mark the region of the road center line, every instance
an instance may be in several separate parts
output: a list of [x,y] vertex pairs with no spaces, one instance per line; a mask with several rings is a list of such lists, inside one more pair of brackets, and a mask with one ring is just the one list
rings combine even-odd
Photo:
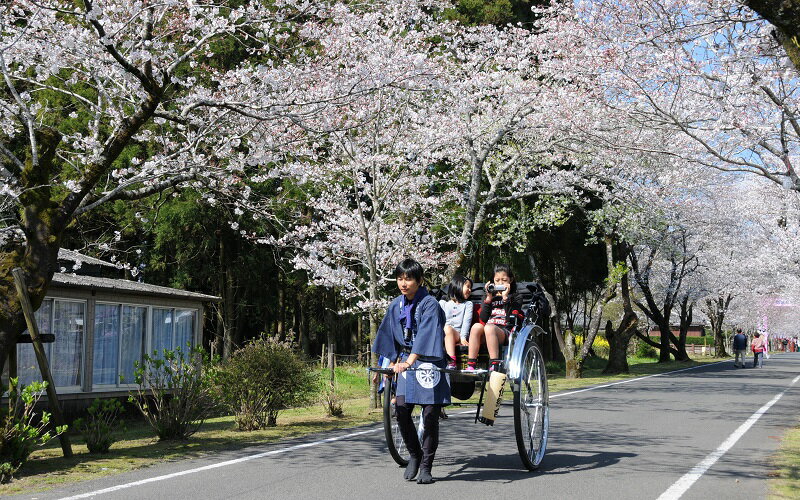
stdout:
[[715,450],[708,455],[688,472],[678,480],[657,499],[660,500],[677,500],[717,461],[768,411],[800,378],[800,375],[793,379],[788,388],[775,396],[752,415],[741,425]]

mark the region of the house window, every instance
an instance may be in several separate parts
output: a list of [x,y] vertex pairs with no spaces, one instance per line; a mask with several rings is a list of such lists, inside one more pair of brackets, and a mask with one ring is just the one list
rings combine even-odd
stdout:
[[107,385],[130,384],[134,383],[135,363],[141,362],[143,341],[145,337],[147,307],[118,304],[106,304],[98,303],[95,307],[95,321],[93,354],[93,385]]
[[[51,333],[55,335],[55,342],[43,344],[45,353],[48,360],[55,387],[66,388],[80,387],[81,383],[83,364],[83,351],[85,316],[85,302],[56,299],[45,299],[35,315],[40,334]],[[26,385],[33,381],[41,380],[41,375],[32,344],[18,344],[17,349],[18,366],[17,372],[21,384]]]
[[194,346],[195,322],[197,311],[192,309],[162,308],[153,307],[152,326],[151,351],[155,351],[157,357],[162,357],[164,349],[171,350],[180,347],[186,353],[189,345]]

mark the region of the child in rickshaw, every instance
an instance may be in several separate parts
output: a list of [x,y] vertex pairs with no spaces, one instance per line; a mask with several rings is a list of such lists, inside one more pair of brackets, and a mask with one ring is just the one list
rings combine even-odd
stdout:
[[493,371],[499,369],[501,347],[507,343],[511,331],[517,320],[522,319],[522,300],[520,295],[516,292],[517,286],[514,275],[509,266],[505,264],[499,264],[494,267],[493,280],[485,285],[486,294],[480,311],[480,322],[472,326],[469,337],[469,349],[467,370],[475,370],[480,346],[485,342],[489,355],[490,361],[489,370]]
[[[439,439],[439,413],[442,407],[450,404],[450,388],[448,378],[439,370],[446,367],[443,333],[445,322],[444,314],[438,303],[423,286],[423,269],[419,263],[407,258],[396,267],[395,276],[401,294],[391,302],[378,330],[372,351],[392,360],[391,366],[397,377],[395,408],[399,430],[410,456],[404,475],[405,480],[412,480],[418,475],[417,484],[429,484],[433,482],[431,470]],[[412,419],[412,412],[416,404],[421,404],[424,429],[421,444]]]
[[445,339],[445,348],[448,358],[447,369],[455,369],[457,365],[457,357],[456,346],[459,344],[467,346],[473,317],[473,304],[469,299],[472,289],[472,281],[461,274],[455,274],[452,279],[448,291],[448,300],[440,300],[439,303],[445,314],[446,322],[444,329]]

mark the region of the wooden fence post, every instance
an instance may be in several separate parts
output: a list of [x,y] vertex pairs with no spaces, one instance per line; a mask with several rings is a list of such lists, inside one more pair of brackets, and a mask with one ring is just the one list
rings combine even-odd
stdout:
[[330,343],[328,349],[328,362],[330,373],[330,384],[333,388],[335,384],[335,344]]
[[[33,309],[29,299],[22,269],[15,267],[12,271],[15,280],[15,284],[26,322],[28,330],[31,336],[33,346],[43,379],[47,384],[46,389],[51,410],[56,426],[60,426],[65,425],[54,383],[49,368],[48,363],[41,340]],[[72,448],[66,433],[60,433],[59,438],[62,449],[63,455],[68,458],[73,456]]]

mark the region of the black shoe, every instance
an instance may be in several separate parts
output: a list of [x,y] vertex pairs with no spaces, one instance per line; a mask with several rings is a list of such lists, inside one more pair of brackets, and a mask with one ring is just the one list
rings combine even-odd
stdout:
[[414,479],[417,475],[419,470],[420,464],[420,459],[415,457],[411,457],[406,468],[404,475],[404,479],[410,481]]
[[424,468],[420,470],[418,479],[417,480],[417,484],[430,484],[434,482],[433,478],[429,469],[424,469]]

